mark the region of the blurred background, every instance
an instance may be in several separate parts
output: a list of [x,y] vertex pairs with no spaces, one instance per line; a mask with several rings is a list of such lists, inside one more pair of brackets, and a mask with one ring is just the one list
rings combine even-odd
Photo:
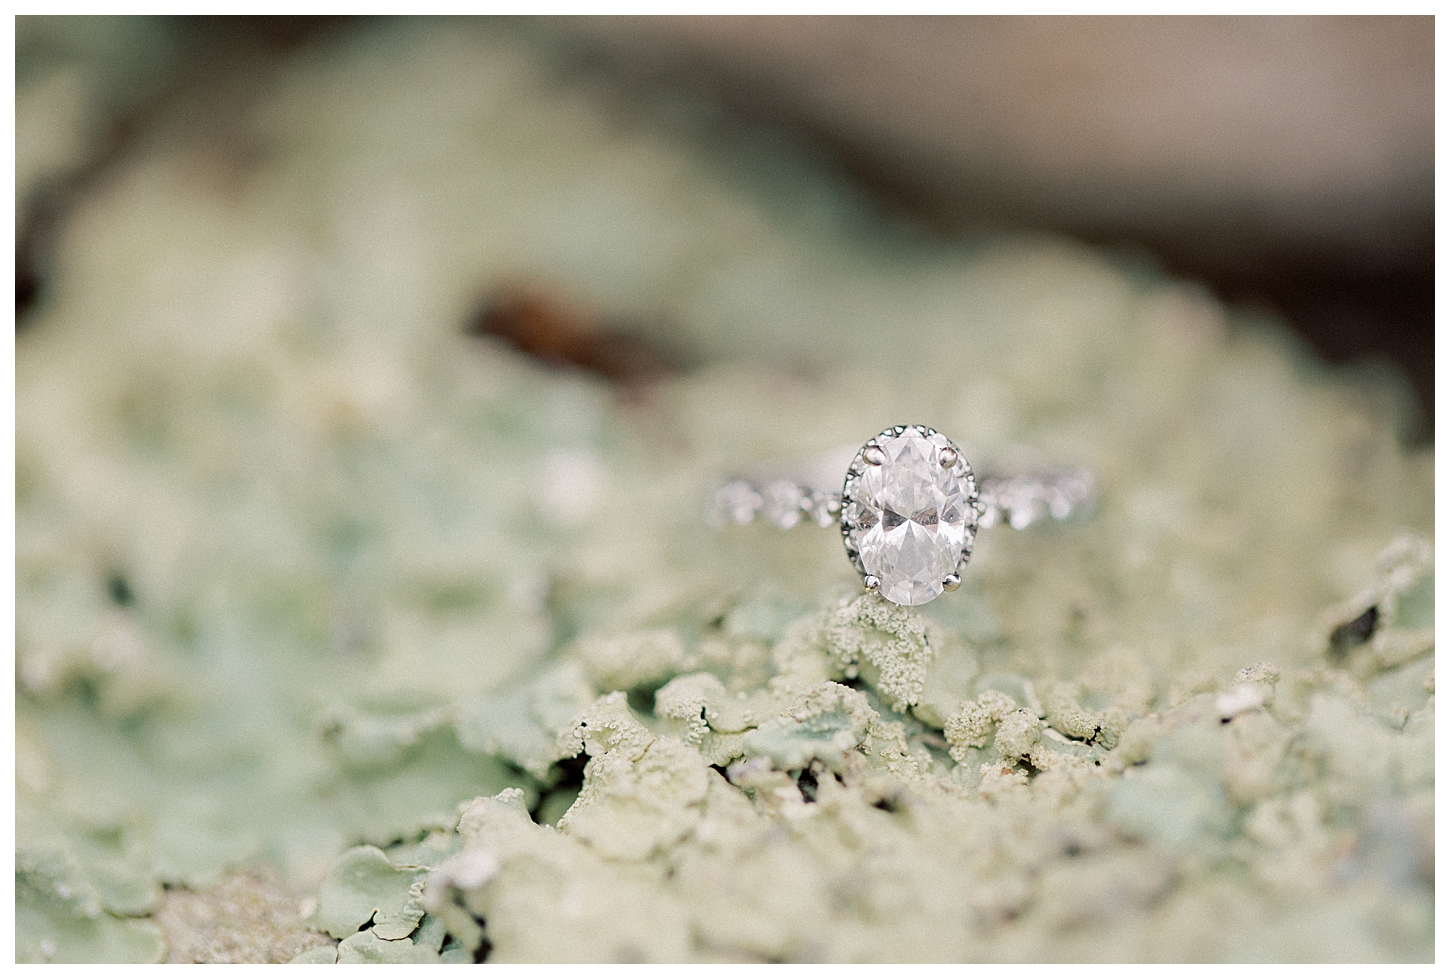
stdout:
[[[1278,312],[1328,361],[1401,371],[1415,388],[1411,440],[1433,439],[1433,19],[1429,17],[901,18],[610,17],[518,20],[512,27],[557,50],[560,69],[616,94],[623,112],[645,104],[668,115],[671,103],[710,107],[704,140],[773,139],[836,170],[886,213],[928,235],[965,241],[1006,228],[1061,232],[1207,285],[1229,303]],[[325,47],[372,24],[358,17],[77,19],[64,30],[17,31],[17,328],[46,296],[49,246],[69,210],[159,125],[178,125],[177,106],[210,104],[308,46]]]

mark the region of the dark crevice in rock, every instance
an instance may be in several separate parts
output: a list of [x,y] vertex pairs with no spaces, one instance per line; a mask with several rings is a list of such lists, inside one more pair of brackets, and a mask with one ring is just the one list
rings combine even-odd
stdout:
[[654,705],[654,696],[659,685],[637,687],[630,689],[626,694],[627,702],[630,708],[639,713],[648,715],[653,713]]
[[1336,627],[1331,633],[1329,643],[1329,652],[1332,657],[1341,658],[1351,649],[1364,644],[1372,637],[1379,625],[1380,613],[1377,605],[1372,605],[1357,617]]
[[557,773],[556,780],[548,786],[551,790],[570,789],[577,790],[582,788],[585,768],[589,757],[582,752],[578,755],[555,762],[553,768]]
[[583,788],[584,770],[588,760],[587,756],[582,754],[555,762],[548,773],[534,805],[530,810],[530,815],[535,823],[540,823],[542,811],[549,797],[559,793],[577,793]]
[[135,594],[126,576],[116,571],[109,576],[106,585],[107,595],[114,604],[124,607],[133,605],[135,601]]
[[519,352],[551,366],[578,369],[623,386],[635,386],[675,376],[691,368],[689,359],[648,337],[649,332],[637,325],[608,321],[587,308],[569,302],[554,291],[534,286],[511,285],[499,288],[484,300],[467,322],[465,330],[471,336],[496,338]]
[[483,933],[479,945],[474,952],[474,962],[477,964],[487,962],[493,948],[493,944],[487,936],[486,923],[486,919],[479,917],[474,917]]

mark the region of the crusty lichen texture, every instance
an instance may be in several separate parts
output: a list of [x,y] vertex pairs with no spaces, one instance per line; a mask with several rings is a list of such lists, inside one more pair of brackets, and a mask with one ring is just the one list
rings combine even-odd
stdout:
[[[996,240],[965,249],[911,238],[787,150],[681,135],[688,110],[620,112],[614,96],[560,73],[541,27],[403,21],[376,25],[297,54],[235,87],[209,127],[159,125],[63,222],[46,295],[17,339],[16,947],[21,960],[144,961],[220,944],[174,933],[163,890],[234,896],[258,866],[306,900],[288,908],[316,941],[227,934],[226,948],[289,949],[308,962],[659,961],[1431,960],[1433,953],[1433,452],[1400,445],[1391,389],[1332,375],[1266,323],[1234,318],[1200,290],[1057,240]],[[906,421],[948,432],[980,471],[1070,462],[1093,469],[1102,491],[1092,520],[981,534],[960,590],[913,609],[865,596],[833,530],[707,527],[701,495],[719,475],[829,451]],[[690,369],[636,384],[546,365],[464,328],[491,292],[524,281],[682,354]],[[22,98],[23,131],[45,125]]]

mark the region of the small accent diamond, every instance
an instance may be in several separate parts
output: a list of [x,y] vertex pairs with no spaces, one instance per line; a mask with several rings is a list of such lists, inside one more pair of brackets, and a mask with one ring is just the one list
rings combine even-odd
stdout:
[[762,511],[765,520],[773,526],[783,530],[789,530],[800,522],[809,506],[809,495],[807,490],[795,483],[784,480],[775,480],[765,486],[763,494],[764,499]]

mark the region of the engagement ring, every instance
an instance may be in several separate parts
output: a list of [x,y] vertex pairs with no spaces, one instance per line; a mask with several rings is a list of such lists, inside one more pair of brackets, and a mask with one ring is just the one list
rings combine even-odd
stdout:
[[899,605],[921,605],[959,586],[978,531],[1001,522],[1019,530],[1046,518],[1061,520],[1090,511],[1095,495],[1093,480],[1084,469],[1067,469],[1044,474],[979,479],[955,443],[929,427],[917,425],[890,427],[863,445],[848,467],[841,492],[828,492],[785,478],[759,482],[736,477],[715,488],[708,515],[714,525],[746,525],[757,517],[780,529],[789,529],[808,519],[822,527],[838,522],[848,557],[868,589]]

